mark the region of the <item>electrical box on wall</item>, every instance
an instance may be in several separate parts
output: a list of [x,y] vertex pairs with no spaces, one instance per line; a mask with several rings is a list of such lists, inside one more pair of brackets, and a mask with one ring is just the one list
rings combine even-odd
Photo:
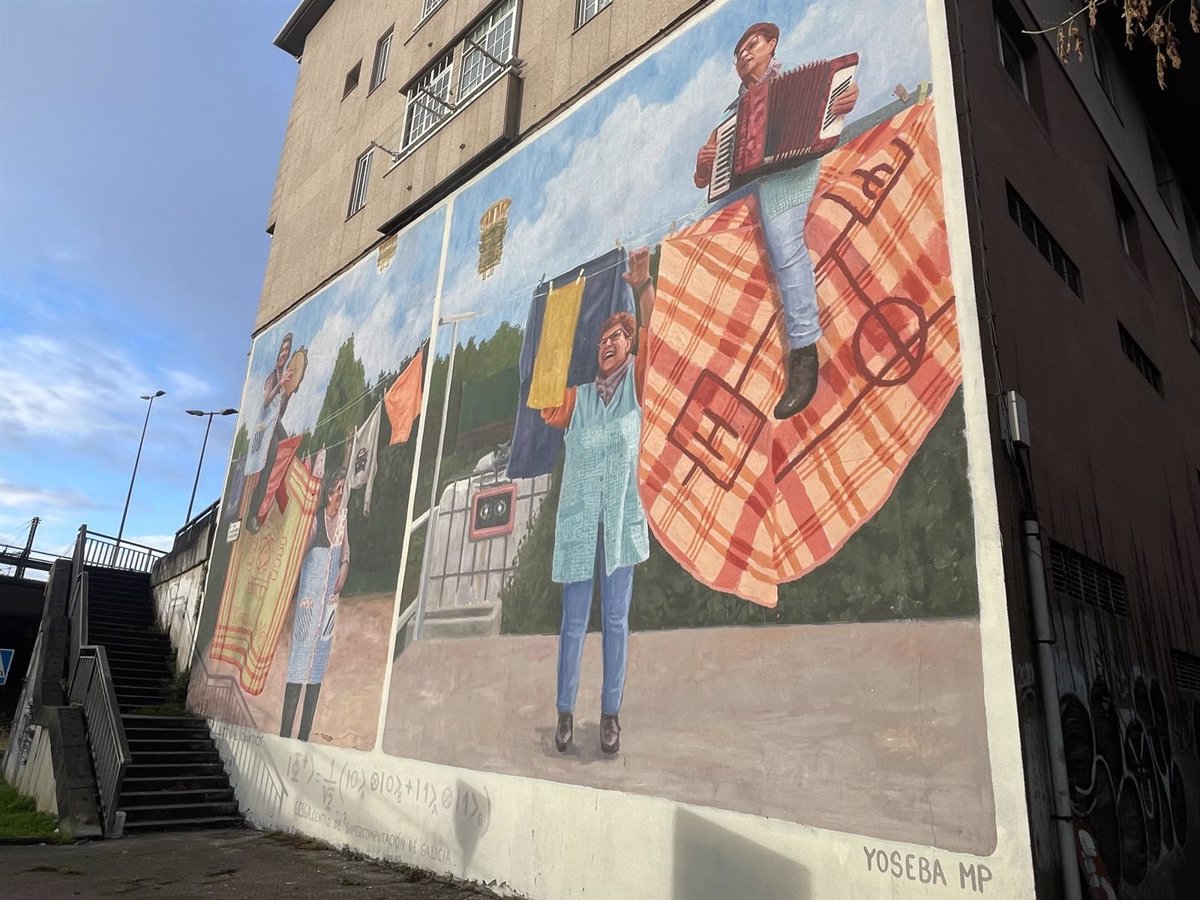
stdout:
[[1006,440],[1016,447],[1028,448],[1030,444],[1029,428],[1027,406],[1024,397],[1015,391],[1007,391],[1002,396],[1002,403],[1004,436]]

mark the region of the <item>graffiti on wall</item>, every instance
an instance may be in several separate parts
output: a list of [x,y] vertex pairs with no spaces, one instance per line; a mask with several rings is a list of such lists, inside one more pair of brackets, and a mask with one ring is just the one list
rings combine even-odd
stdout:
[[1095,898],[1113,897],[1142,885],[1155,870],[1180,864],[1189,839],[1189,818],[1196,814],[1194,798],[1197,758],[1196,735],[1187,720],[1187,706],[1171,702],[1155,669],[1138,656],[1128,625],[1121,616],[1069,599],[1057,598],[1056,666],[1058,673],[1063,736],[1082,875]]

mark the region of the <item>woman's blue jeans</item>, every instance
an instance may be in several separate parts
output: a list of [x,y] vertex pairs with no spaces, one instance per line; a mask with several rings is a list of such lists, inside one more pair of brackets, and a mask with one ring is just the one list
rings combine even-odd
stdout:
[[604,561],[603,534],[602,529],[598,536],[596,572],[592,579],[563,584],[563,613],[559,641],[557,689],[557,708],[559,712],[572,713],[578,691],[585,640],[592,603],[594,579],[599,576],[601,598],[603,669],[601,708],[605,715],[618,715],[621,706],[627,663],[629,631],[629,615],[633,582],[633,566],[620,567],[607,575]]

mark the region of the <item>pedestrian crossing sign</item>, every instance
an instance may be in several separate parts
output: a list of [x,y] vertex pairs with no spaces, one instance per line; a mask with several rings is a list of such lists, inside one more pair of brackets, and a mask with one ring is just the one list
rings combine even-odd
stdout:
[[6,683],[11,663],[14,653],[14,649],[0,649],[0,686]]

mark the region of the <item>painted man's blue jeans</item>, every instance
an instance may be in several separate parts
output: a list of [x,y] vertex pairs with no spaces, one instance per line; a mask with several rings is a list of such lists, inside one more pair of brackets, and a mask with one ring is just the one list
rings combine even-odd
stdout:
[[821,338],[813,263],[806,244],[804,229],[819,170],[819,161],[812,161],[792,171],[764,177],[743,186],[718,200],[708,212],[716,211],[750,194],[758,198],[762,229],[770,263],[779,290],[788,346],[792,350],[813,345]]
[[[603,678],[601,708],[605,715],[618,715],[621,705],[626,671],[629,631],[628,621],[633,585],[633,566],[617,568],[612,574],[605,574],[602,530],[597,554],[596,575],[600,579],[603,664]],[[593,579],[563,584],[563,614],[559,640],[557,691],[557,710],[566,713],[573,712],[579,685],[584,645],[593,597]]]

